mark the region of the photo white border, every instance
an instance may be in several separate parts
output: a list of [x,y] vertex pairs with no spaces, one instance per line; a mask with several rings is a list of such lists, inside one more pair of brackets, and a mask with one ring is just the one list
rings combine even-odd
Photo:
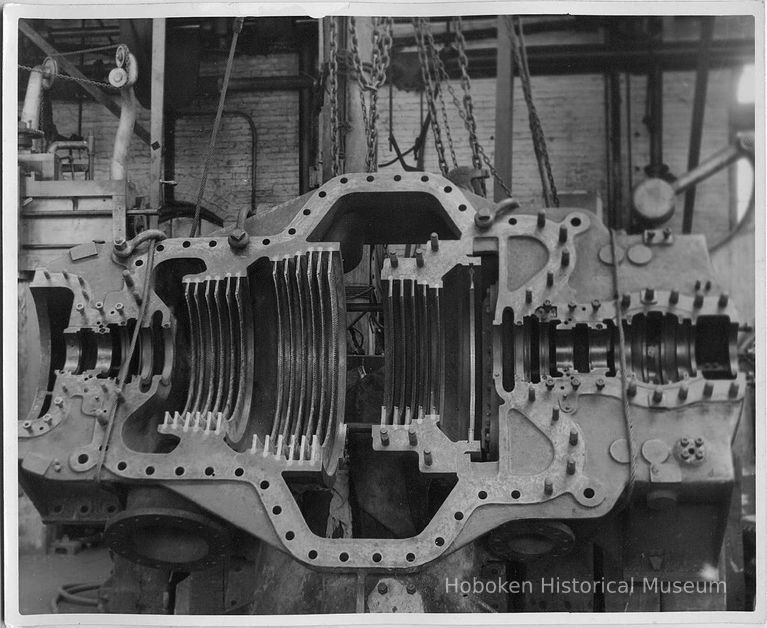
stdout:
[[[3,5],[3,123],[2,127],[3,191],[2,239],[3,261],[3,490],[4,511],[3,540],[4,620],[8,626],[239,626],[272,625],[308,626],[321,625],[415,626],[514,625],[568,625],[653,624],[657,626],[723,624],[746,626],[764,624],[767,617],[765,534],[767,500],[765,432],[767,373],[765,369],[766,267],[765,196],[765,9],[762,1],[677,1],[615,0],[562,2],[557,0],[498,2],[410,2],[406,0],[335,2],[156,2],[141,0],[128,4],[82,0],[78,2],[53,1],[8,3]],[[264,16],[385,15],[408,16],[442,15],[569,14],[591,15],[753,15],[755,19],[755,77],[763,79],[755,85],[756,107],[755,215],[756,259],[755,302],[756,324],[756,452],[757,582],[755,611],[604,613],[394,614],[198,616],[111,614],[19,615],[17,424],[17,354],[18,332],[17,305],[17,279],[18,213],[12,209],[18,205],[17,154],[18,85],[17,66],[18,19],[66,19],[180,17]]]

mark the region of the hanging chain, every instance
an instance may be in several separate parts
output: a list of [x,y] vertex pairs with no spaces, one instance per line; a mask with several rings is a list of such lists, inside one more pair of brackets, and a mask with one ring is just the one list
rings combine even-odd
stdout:
[[[57,78],[83,84],[110,90],[115,91],[119,91],[119,88],[105,82],[101,82],[89,79],[70,76],[71,75],[55,72],[57,73],[45,73]],[[27,65],[18,64],[18,68],[31,72],[41,72],[41,70],[36,67],[27,66]]]
[[518,67],[524,96],[528,110],[529,124],[532,136],[534,150],[539,170],[545,205],[559,207],[559,201],[548,154],[545,137],[538,114],[533,101],[529,69],[522,25],[520,18],[516,16],[505,22],[511,38],[514,62]]
[[339,143],[339,123],[338,100],[338,79],[337,32],[336,17],[329,17],[329,46],[328,77],[330,88],[330,108],[332,176],[335,177],[341,173],[341,161]]
[[[470,123],[463,105],[449,81],[449,77],[443,62],[437,53],[434,57],[435,66],[437,73],[437,79],[446,86],[452,101],[468,132]],[[502,187],[508,197],[511,197],[511,190],[495,168],[492,162],[485,152],[484,148],[477,138],[476,145],[476,149],[480,157],[497,183]],[[426,38],[430,37],[433,44],[433,36],[430,29],[426,29]],[[466,69],[467,74],[468,76],[468,69]],[[470,82],[468,85],[470,90]]]
[[[393,41],[392,35],[393,23],[393,17],[373,18],[372,49],[372,56],[371,69],[369,76],[365,73],[360,55],[358,35],[356,29],[356,19],[350,15],[349,21],[352,49],[352,59],[360,92],[360,104],[361,108],[367,147],[365,162],[365,168],[368,173],[377,169],[377,152],[378,90],[384,84],[388,68],[390,64],[390,54]],[[369,93],[369,102],[366,103],[366,93]]]
[[[468,69],[468,58],[466,52],[466,44],[462,28],[462,19],[459,15],[456,20],[455,36],[461,74],[461,84],[463,92],[463,99],[466,116],[467,131],[469,132],[469,140],[472,152],[472,161],[475,169],[480,170],[482,165],[481,159],[479,153],[479,144],[477,136],[476,123],[473,112],[473,103],[471,95],[471,84]],[[480,179],[483,196],[485,196],[486,192],[484,179]]]
[[430,119],[440,171],[446,177],[449,171],[447,162],[445,158],[445,151],[443,143],[434,100],[435,89],[431,73],[429,61],[426,50],[426,40],[428,31],[426,25],[426,20],[423,18],[413,18],[413,23],[423,84],[430,115]]
[[[440,77],[437,70],[439,63],[441,63],[436,47],[431,29],[427,24],[425,28],[426,39],[425,42],[431,64],[429,71],[431,76],[437,75],[435,89],[439,101],[443,122],[443,128],[447,140],[453,166],[457,168],[458,164],[451,133],[448,114]],[[434,71],[432,74],[432,67]]]

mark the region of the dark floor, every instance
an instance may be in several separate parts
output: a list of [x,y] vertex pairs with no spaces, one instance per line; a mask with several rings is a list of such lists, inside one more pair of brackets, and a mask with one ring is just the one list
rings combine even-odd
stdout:
[[[37,552],[20,554],[19,565],[20,612],[24,614],[51,613],[51,601],[56,595],[58,588],[70,583],[103,582],[110,574],[111,562],[106,548],[83,549],[76,555]],[[76,606],[65,602],[59,605],[59,613],[80,613],[97,612],[94,607]],[[83,596],[93,596],[94,592],[85,592]]]

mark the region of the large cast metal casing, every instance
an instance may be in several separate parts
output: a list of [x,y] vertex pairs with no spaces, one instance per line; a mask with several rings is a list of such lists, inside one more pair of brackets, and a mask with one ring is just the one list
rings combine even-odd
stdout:
[[[47,521],[106,520],[125,505],[111,489],[158,484],[186,498],[230,526],[253,535],[317,569],[416,569],[510,522],[538,522],[532,531],[547,537],[553,552],[566,551],[573,541],[558,522],[598,521],[616,508],[630,483],[633,498],[659,510],[685,504],[725,505],[734,479],[731,448],[746,386],[734,353],[738,317],[730,301],[717,291],[703,237],[651,231],[635,236],[616,234],[616,269],[608,232],[593,213],[580,209],[508,213],[477,221],[490,205],[438,176],[420,173],[347,175],[246,224],[248,236],[232,247],[225,232],[195,239],[172,238],[120,258],[108,244],[84,244],[37,272],[32,284],[45,354],[36,403],[19,425],[19,454],[23,481]],[[406,456],[425,478],[443,478],[453,486],[425,527],[409,538],[325,538],[312,533],[290,489],[292,478],[317,477],[331,483],[358,419],[345,410],[346,354],[344,271],[356,265],[364,245],[421,244],[414,257],[387,258],[381,271],[386,373],[379,423],[364,426],[370,455]],[[142,308],[146,310],[127,381],[118,386],[115,379]],[[710,543],[703,543],[699,563],[716,564],[722,531],[712,522]],[[141,293],[148,267],[152,274],[146,304]],[[627,373],[621,374],[621,320]],[[695,509],[679,508],[679,518],[695,515]]]

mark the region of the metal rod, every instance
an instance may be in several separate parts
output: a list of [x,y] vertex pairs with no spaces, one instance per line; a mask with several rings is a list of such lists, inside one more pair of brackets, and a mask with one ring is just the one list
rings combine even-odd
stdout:
[[[150,129],[152,141],[150,145],[150,187],[149,192],[150,206],[159,207],[162,203],[163,157],[162,159],[163,146],[165,66],[166,42],[166,18],[153,18],[152,23],[151,89],[151,106]],[[157,227],[153,223],[150,227]]]
[[[699,164],[706,101],[710,59],[710,51],[715,21],[714,16],[701,17],[700,29],[701,27],[700,45],[693,106],[688,158],[688,171],[694,170]],[[690,233],[692,229],[693,215],[696,191],[695,186],[690,186],[685,193],[682,229],[682,233]]]
[[743,155],[743,153],[737,145],[730,145],[716,153],[704,161],[695,169],[680,176],[677,180],[672,183],[672,189],[678,194],[683,192],[720,170],[726,167]]
[[[512,187],[513,138],[514,65],[511,36],[505,22],[509,16],[497,16],[497,73],[495,111],[495,167],[501,178],[508,182]],[[494,185],[494,199],[497,203],[507,197],[501,185]]]

